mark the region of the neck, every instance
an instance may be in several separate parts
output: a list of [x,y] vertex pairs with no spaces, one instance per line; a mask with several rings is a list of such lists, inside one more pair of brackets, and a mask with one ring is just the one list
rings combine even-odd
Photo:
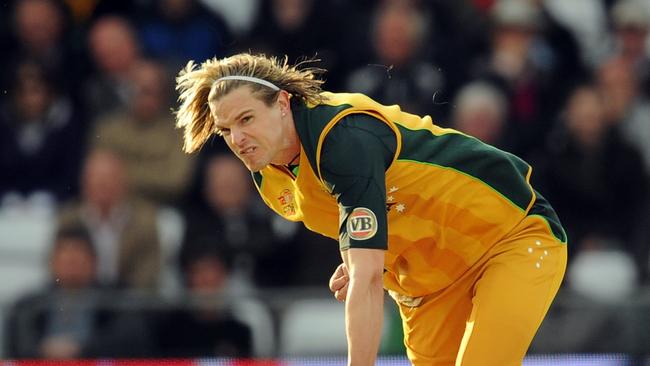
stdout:
[[300,141],[297,134],[291,113],[289,113],[289,116],[285,121],[283,148],[278,155],[278,158],[272,161],[273,164],[280,165],[297,165],[300,161]]

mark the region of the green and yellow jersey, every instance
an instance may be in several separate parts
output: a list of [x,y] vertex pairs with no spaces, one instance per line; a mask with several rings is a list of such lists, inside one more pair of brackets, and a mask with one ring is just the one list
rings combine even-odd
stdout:
[[545,218],[549,229],[560,242],[566,242],[566,236],[552,208],[530,185],[531,167],[519,158],[452,129],[447,129],[434,125],[430,117],[420,117],[401,111],[398,106],[384,106],[361,94],[344,94],[324,93],[326,102],[316,105],[306,105],[294,100],[292,107],[296,128],[301,142],[300,164],[296,169],[270,165],[252,176],[265,203],[288,220],[301,221],[311,230],[338,240],[342,250],[349,248],[377,248],[386,250],[384,281],[385,288],[407,296],[418,297],[443,289],[463,274],[499,241],[513,235],[513,230],[527,215],[539,215]]

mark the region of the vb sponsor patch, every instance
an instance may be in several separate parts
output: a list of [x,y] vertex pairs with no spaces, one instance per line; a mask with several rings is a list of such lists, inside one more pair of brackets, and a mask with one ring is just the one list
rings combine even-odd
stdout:
[[375,214],[369,209],[362,207],[357,207],[350,214],[347,221],[347,231],[350,238],[356,240],[366,240],[371,238],[377,233],[377,220]]

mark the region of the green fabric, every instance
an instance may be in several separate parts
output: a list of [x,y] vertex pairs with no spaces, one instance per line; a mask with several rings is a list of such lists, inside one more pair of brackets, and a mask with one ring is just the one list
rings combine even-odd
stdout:
[[[483,143],[472,137],[457,133],[452,133],[436,136],[427,130],[412,130],[400,125],[398,125],[403,140],[402,147],[398,160],[411,161],[452,169],[472,177],[481,181],[492,188],[522,210],[527,208],[532,198],[532,192],[529,185],[526,181],[526,175],[529,169],[529,165],[516,156]],[[519,176],[512,176],[511,171],[512,166],[519,172]]]
[[[342,250],[349,248],[368,248],[387,249],[387,238],[388,232],[386,206],[385,172],[392,161],[396,148],[396,137],[390,128],[384,123],[368,115],[362,114],[354,114],[345,117],[331,130],[324,141],[321,156],[321,170],[323,178],[331,189],[338,202],[341,215],[339,230],[339,243]],[[373,212],[376,218],[377,232],[373,237],[365,240],[356,240],[350,237],[347,228],[348,217],[355,208],[366,208]]]
[[540,193],[536,191],[536,200],[533,206],[529,212],[529,216],[532,215],[537,215],[543,217],[547,221],[552,232],[557,239],[563,243],[567,243],[568,239],[566,234],[563,228],[557,215],[549,203]]
[[295,125],[302,147],[306,154],[310,164],[315,170],[317,166],[316,161],[316,151],[321,133],[326,125],[339,113],[351,107],[348,103],[338,106],[318,105],[310,109],[302,100],[294,99],[291,106]]

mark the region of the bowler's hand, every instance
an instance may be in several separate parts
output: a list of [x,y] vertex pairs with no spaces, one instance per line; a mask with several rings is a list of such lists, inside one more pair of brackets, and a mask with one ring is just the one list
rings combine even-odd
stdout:
[[348,287],[349,281],[349,276],[347,268],[344,262],[337,267],[335,271],[331,277],[329,282],[329,286],[330,290],[334,293],[335,298],[340,301],[345,301],[347,294]]

